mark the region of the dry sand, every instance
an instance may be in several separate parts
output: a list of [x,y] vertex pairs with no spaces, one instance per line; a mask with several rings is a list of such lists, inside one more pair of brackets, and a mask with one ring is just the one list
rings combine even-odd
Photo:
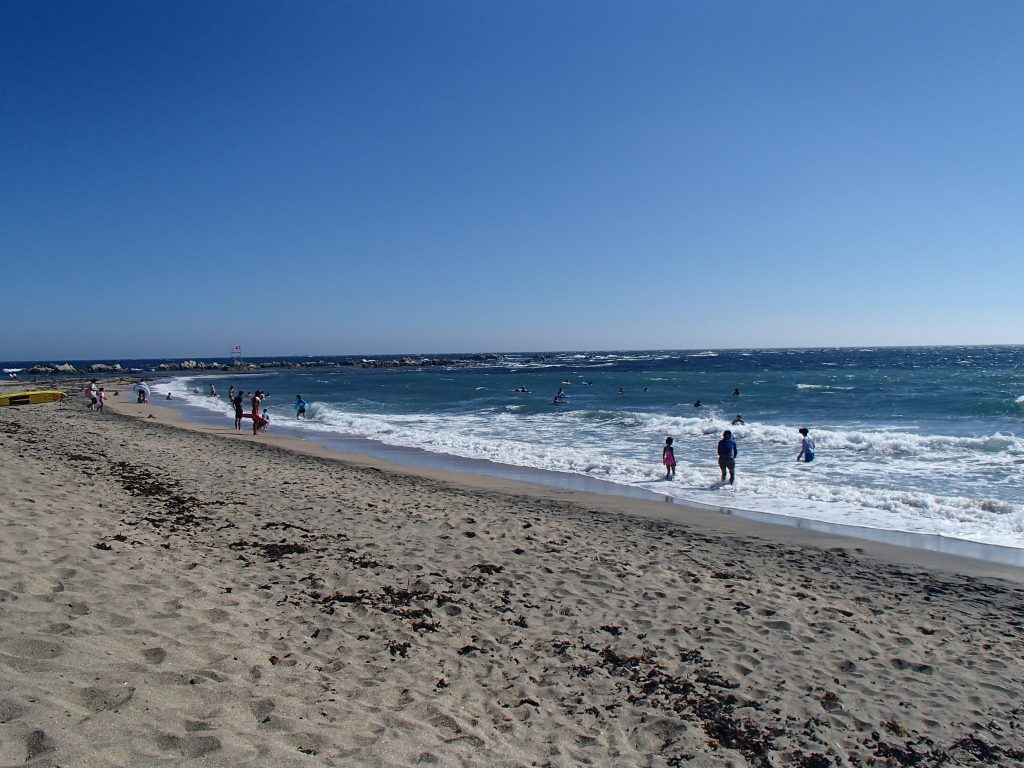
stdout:
[[0,408],[0,766],[407,766],[640,766],[1021,765],[1024,760],[1024,593],[1020,571],[686,510],[638,501],[553,491],[485,478],[403,470],[382,463],[298,453],[288,441],[219,429],[181,429],[167,410],[134,405],[123,393],[114,413],[92,414],[75,398],[69,404]]

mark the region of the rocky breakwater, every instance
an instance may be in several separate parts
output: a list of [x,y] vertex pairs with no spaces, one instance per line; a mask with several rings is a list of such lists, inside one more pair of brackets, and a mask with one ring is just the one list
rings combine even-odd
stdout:
[[438,367],[469,366],[481,362],[493,361],[497,362],[502,360],[504,356],[497,354],[480,354],[453,358],[424,358],[408,357],[397,359],[387,359],[383,360],[371,359],[363,359],[359,361],[360,367],[369,368],[416,367]]
[[37,364],[27,370],[27,374],[38,375],[51,375],[56,374],[73,375],[85,373],[122,373],[125,369],[118,363],[114,364],[94,363],[80,369],[69,363],[62,364]]
[[186,371],[255,371],[280,368],[320,368],[341,367],[384,368],[411,367],[448,367],[469,366],[485,362],[500,362],[505,356],[498,354],[472,354],[456,357],[413,357],[374,359],[339,358],[298,361],[294,360],[274,359],[245,362],[232,360],[231,362],[186,360],[154,363],[149,362],[125,367],[120,363],[93,363],[77,368],[70,363],[56,364],[39,363],[27,370],[27,374],[48,376],[55,375],[80,375],[88,373],[115,374],[144,371],[159,373]]
[[222,370],[227,368],[224,363],[216,362],[198,362],[194,360],[187,360],[179,362],[164,362],[153,366],[152,370],[157,371],[203,370]]

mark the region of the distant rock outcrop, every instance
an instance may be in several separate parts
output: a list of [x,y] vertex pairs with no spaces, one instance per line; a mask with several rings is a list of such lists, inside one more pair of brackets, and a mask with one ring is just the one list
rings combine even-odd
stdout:
[[226,368],[223,364],[218,362],[198,362],[194,360],[186,360],[179,363],[165,362],[154,366],[154,370],[161,371],[184,370],[218,370]]
[[429,358],[411,357],[384,359],[357,359],[349,358],[306,360],[262,360],[258,362],[245,362],[235,359],[228,362],[185,360],[178,362],[165,362],[150,364],[143,368],[135,367],[125,368],[119,363],[92,363],[80,371],[69,363],[57,365],[39,363],[28,370],[27,374],[36,375],[95,373],[110,373],[114,374],[143,371],[161,372],[184,371],[218,371],[251,372],[265,369],[286,368],[290,369],[301,368],[354,367],[374,368],[419,367],[463,367],[482,362],[498,362],[504,359],[501,354],[471,354],[452,358]]

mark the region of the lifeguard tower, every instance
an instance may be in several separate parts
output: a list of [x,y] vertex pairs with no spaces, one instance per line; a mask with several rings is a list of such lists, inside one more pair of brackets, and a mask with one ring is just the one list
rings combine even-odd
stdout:
[[230,367],[241,367],[243,364],[242,354],[240,345],[235,345],[231,353],[231,358]]

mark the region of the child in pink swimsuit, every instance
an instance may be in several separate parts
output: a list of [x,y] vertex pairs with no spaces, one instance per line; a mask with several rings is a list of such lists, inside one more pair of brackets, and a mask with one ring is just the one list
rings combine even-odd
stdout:
[[673,441],[673,437],[667,437],[665,443],[663,450],[663,463],[666,468],[666,474],[665,479],[669,479],[675,476],[676,462],[674,454]]

